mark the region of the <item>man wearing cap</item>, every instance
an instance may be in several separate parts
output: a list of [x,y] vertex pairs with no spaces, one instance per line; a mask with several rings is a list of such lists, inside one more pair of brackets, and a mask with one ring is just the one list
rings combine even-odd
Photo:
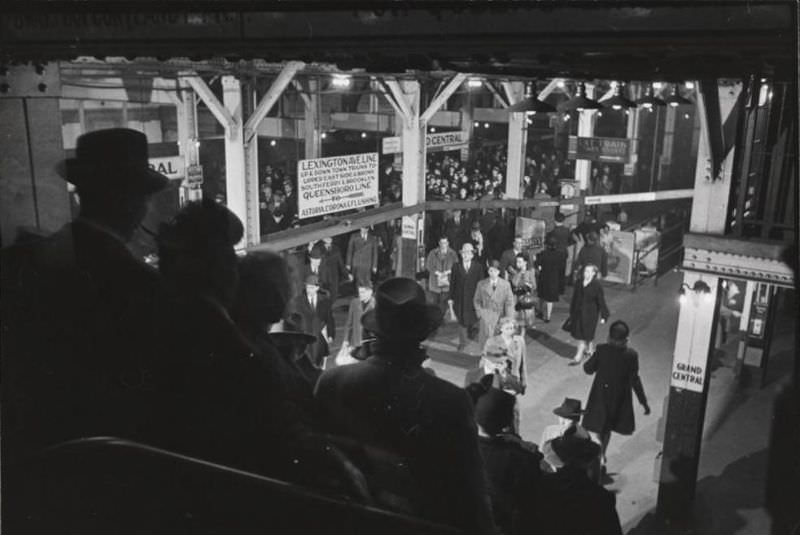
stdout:
[[161,296],[161,280],[156,272],[133,255],[127,246],[147,213],[149,198],[166,187],[169,179],[149,168],[147,139],[141,132],[119,128],[86,133],[78,138],[75,157],[65,161],[64,178],[75,186],[80,199],[80,216],[50,237],[8,248],[2,255],[3,393],[4,448],[30,452],[43,445],[81,436],[100,435],[134,436],[145,405],[138,397],[149,388],[147,367],[141,358],[149,346],[148,337],[156,327],[154,319]]
[[488,277],[478,283],[473,299],[474,306],[479,322],[479,331],[478,340],[480,347],[484,346],[487,340],[494,335],[500,317],[514,317],[514,298],[510,283],[500,277],[500,266],[499,261],[493,260],[489,262]]
[[470,243],[464,243],[461,250],[461,261],[454,264],[451,271],[450,280],[450,298],[447,303],[453,310],[459,325],[459,341],[457,350],[462,351],[466,348],[470,334],[479,321],[475,310],[474,301],[475,292],[478,284],[484,273],[483,266],[474,259],[474,246]]
[[[412,279],[392,278],[377,287],[375,308],[364,315],[361,323],[377,337],[373,355],[361,362],[324,371],[317,385],[314,398],[330,432],[357,440],[373,449],[384,450],[402,459],[402,465],[407,467],[413,487],[406,497],[419,515],[432,520],[456,526],[467,533],[493,533],[493,528],[471,401],[465,391],[424,371],[421,364],[428,358],[419,344],[441,325],[442,315],[438,306],[427,303],[424,289]],[[381,488],[373,488],[373,493],[380,493]]]
[[309,346],[309,355],[316,366],[322,368],[325,357],[329,355],[329,347],[335,337],[335,323],[332,311],[331,302],[326,292],[320,291],[320,285],[318,275],[310,274],[305,278],[303,291],[288,303],[285,313],[285,318],[290,318],[295,313],[299,319],[299,326],[302,331],[316,337],[316,341]]

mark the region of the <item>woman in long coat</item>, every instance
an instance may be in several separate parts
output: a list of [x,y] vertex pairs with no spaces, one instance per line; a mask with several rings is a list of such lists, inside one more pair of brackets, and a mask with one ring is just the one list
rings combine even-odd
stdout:
[[628,326],[622,321],[616,321],[610,326],[608,343],[598,345],[597,350],[585,363],[583,367],[586,374],[595,374],[582,424],[602,447],[602,464],[605,465],[605,454],[611,431],[624,435],[631,435],[635,428],[635,424],[632,400],[633,391],[647,416],[650,412],[649,406],[638,371],[638,353],[627,346]]
[[554,302],[558,302],[564,291],[566,280],[565,272],[566,252],[557,248],[556,237],[548,236],[545,242],[545,250],[538,254],[535,261],[535,265],[539,273],[538,295],[540,299],[541,313],[545,322],[550,322]]
[[571,333],[578,343],[576,353],[570,365],[578,365],[593,352],[593,344],[598,318],[604,324],[610,314],[605,302],[603,289],[597,278],[598,268],[592,264],[588,264],[584,266],[582,279],[576,283],[570,307]]
[[523,330],[533,326],[533,304],[526,304],[526,300],[531,302],[533,294],[537,288],[536,271],[528,266],[528,259],[524,253],[520,253],[515,257],[516,269],[511,277],[511,284],[515,297],[516,295],[515,309],[520,312],[523,328]]

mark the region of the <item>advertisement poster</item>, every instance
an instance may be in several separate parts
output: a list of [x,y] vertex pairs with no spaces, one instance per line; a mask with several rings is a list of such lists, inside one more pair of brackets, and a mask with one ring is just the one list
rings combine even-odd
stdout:
[[628,284],[632,283],[632,273],[635,239],[634,233],[619,231],[610,231],[608,240],[605,243],[608,256],[608,273],[604,280],[617,283]]
[[637,267],[639,275],[645,277],[656,273],[658,265],[659,253],[660,233],[654,228],[645,227],[635,231],[635,247],[638,253],[638,265]]
[[544,248],[544,240],[546,232],[546,221],[542,219],[537,219],[522,217],[516,217],[515,235],[523,237],[523,250],[527,252],[533,256]]
[[378,153],[366,153],[298,161],[298,215],[301,219],[370,206],[379,205],[378,188],[378,172],[379,162]]

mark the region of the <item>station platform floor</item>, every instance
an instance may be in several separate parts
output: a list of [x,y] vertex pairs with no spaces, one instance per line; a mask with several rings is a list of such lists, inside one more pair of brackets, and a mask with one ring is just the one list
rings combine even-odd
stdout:
[[[692,527],[674,533],[700,533],[712,535],[764,535],[769,533],[769,519],[763,504],[766,458],[772,402],[781,385],[781,378],[790,375],[795,345],[794,317],[781,317],[775,332],[771,363],[773,379],[764,385],[748,385],[733,377],[729,367],[719,366],[712,372]],[[640,374],[652,411],[647,417],[634,398],[636,429],[631,436],[612,435],[607,455],[610,479],[605,487],[616,494],[618,512],[625,534],[671,533],[657,528],[654,513],[657,499],[659,462],[662,445],[669,381],[679,308],[678,292],[684,275],[673,270],[656,281],[650,280],[635,290],[608,284],[604,293],[612,316],[607,324],[598,326],[596,342],[606,340],[609,324],[616,319],[624,319],[631,328],[629,345],[639,352]],[[544,428],[558,419],[551,411],[567,397],[580,399],[585,406],[593,377],[585,374],[580,366],[567,366],[575,350],[574,340],[560,328],[568,312],[570,288],[555,306],[551,323],[538,321],[527,334],[528,390],[520,399],[522,438],[538,444]],[[456,352],[457,332],[455,324],[445,324],[427,344],[430,360],[426,363],[439,377],[463,387],[466,372],[477,364],[477,357]],[[344,311],[339,300],[336,313],[338,325],[343,325]],[[474,343],[465,350],[477,356],[479,350]]]

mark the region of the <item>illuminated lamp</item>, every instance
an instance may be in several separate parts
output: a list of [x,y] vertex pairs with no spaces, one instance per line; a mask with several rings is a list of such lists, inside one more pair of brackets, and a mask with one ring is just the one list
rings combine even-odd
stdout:
[[670,95],[664,101],[671,107],[677,107],[680,105],[689,105],[693,103],[681,95],[678,88],[678,84],[673,84]]
[[533,94],[533,84],[531,83],[526,84],[525,98],[519,102],[507,108],[507,111],[512,112],[521,112],[533,114],[538,113],[552,113],[556,111],[556,108],[550,104],[541,100]]
[[648,84],[645,90],[645,95],[636,101],[636,104],[646,109],[650,109],[651,110],[655,107],[662,107],[666,106],[666,102],[659,98],[654,96],[652,86]]
[[623,86],[621,83],[617,83],[615,87],[613,96],[607,99],[599,101],[605,108],[610,108],[617,111],[625,109],[625,110],[635,108],[636,104],[632,101],[626,98],[623,94]]
[[574,110],[578,111],[603,109],[603,106],[595,100],[590,99],[585,96],[585,85],[582,81],[578,86],[576,96],[562,103],[558,107],[558,111],[570,111]]

